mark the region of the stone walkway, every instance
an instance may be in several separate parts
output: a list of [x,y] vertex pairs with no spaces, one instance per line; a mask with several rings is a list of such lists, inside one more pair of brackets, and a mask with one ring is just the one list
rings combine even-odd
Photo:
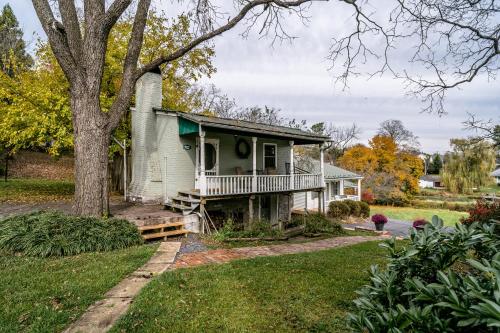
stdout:
[[373,240],[382,240],[391,236],[351,236],[347,237],[339,237],[326,239],[304,243],[287,244],[283,244],[264,246],[248,247],[228,249],[218,249],[201,252],[187,253],[179,255],[172,269],[197,266],[211,264],[216,264],[225,263],[233,260],[259,257],[264,256],[276,256],[286,254],[292,254],[317,251],[323,250],[355,244]]
[[149,261],[105,294],[105,298],[91,305],[83,315],[75,322],[68,327],[64,332],[69,333],[83,332],[86,333],[98,333],[107,332],[114,324],[127,310],[133,299],[146,284],[150,281],[153,276],[160,274],[167,270],[174,262],[181,245],[181,242],[162,242],[157,251]]

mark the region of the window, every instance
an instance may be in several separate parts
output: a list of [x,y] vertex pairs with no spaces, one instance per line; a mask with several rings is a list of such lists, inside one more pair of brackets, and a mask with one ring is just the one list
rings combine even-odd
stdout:
[[334,198],[335,196],[340,194],[339,187],[339,182],[331,182],[330,184],[331,188],[330,195],[331,193],[331,198]]
[[264,169],[269,168],[276,168],[277,166],[277,148],[276,144],[264,144]]

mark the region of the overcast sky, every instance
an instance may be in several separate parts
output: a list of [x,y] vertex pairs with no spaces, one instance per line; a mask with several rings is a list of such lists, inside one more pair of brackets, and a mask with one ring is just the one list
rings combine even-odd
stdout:
[[[284,116],[306,121],[310,124],[321,121],[331,122],[338,125],[358,124],[363,129],[361,141],[365,142],[374,135],[380,122],[387,119],[399,119],[420,138],[423,150],[427,152],[443,152],[449,149],[449,139],[453,137],[463,137],[472,133],[464,131],[462,123],[467,117],[467,111],[481,117],[500,121],[500,82],[480,78],[448,95],[446,107],[448,114],[440,117],[420,112],[423,106],[420,102],[406,95],[402,82],[389,76],[373,78],[361,77],[351,80],[349,89],[345,91],[334,85],[332,74],[327,70],[331,64],[326,60],[332,37],[349,28],[351,11],[349,7],[336,1],[316,3],[308,10],[309,23],[305,26],[292,19],[287,31],[298,38],[291,43],[274,44],[268,39],[260,39],[256,30],[246,40],[241,37],[243,27],[236,28],[215,40],[217,74],[203,82],[214,84],[241,106],[266,105],[282,109]],[[0,4],[10,3],[25,34],[25,38],[32,48],[37,37],[45,38],[30,0],[0,0]],[[172,3],[156,1],[156,6],[169,10]],[[403,67],[407,64],[394,58],[395,66]]]

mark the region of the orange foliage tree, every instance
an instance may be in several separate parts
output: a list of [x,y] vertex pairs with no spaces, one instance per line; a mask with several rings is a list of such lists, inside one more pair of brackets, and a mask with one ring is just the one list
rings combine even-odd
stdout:
[[360,173],[365,177],[364,182],[364,187],[374,192],[376,198],[403,198],[418,192],[418,178],[423,175],[423,161],[417,156],[406,151],[400,150],[392,138],[387,136],[376,135],[369,142],[369,146],[357,145],[347,150],[339,160],[341,166],[350,170]]

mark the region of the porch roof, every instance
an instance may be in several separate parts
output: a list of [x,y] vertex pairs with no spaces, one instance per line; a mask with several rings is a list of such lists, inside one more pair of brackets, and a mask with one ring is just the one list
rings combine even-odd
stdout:
[[[163,109],[156,109],[154,110],[174,115],[186,121],[187,125],[192,124],[197,124],[207,128],[217,129],[221,132],[242,134],[250,136],[269,137],[291,140],[296,144],[318,144],[329,140],[329,137],[319,135],[298,129],[282,126],[277,126],[254,122],[209,116]],[[198,132],[193,126],[189,133],[196,133]]]
[[[324,176],[326,180],[347,179],[361,179],[364,177],[355,173],[327,163],[324,163]],[[320,161],[313,159],[304,159],[297,162],[297,166],[309,172],[314,173],[320,173]]]

